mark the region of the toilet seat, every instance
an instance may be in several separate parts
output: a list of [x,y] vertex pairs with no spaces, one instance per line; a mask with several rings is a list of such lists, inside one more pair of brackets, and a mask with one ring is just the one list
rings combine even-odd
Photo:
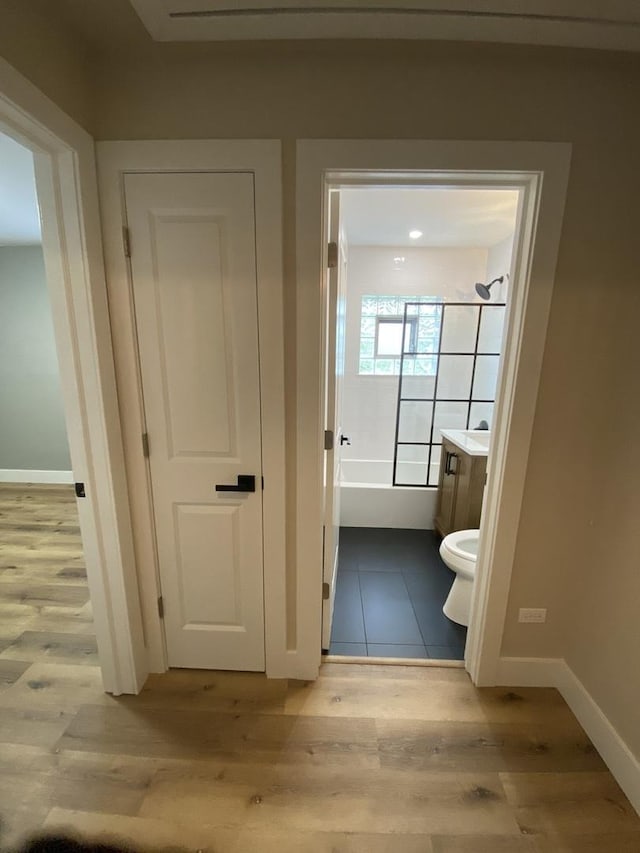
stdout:
[[478,551],[479,529],[466,529],[448,534],[443,540],[440,547],[440,552],[446,564],[455,571],[471,579],[475,576],[475,569]]

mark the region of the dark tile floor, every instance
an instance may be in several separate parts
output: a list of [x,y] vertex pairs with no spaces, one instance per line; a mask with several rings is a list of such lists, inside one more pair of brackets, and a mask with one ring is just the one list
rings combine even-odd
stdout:
[[330,654],[387,657],[450,659],[463,659],[466,629],[449,620],[441,610],[454,579],[454,573],[444,564],[439,555],[439,538],[434,531],[372,528],[341,528],[340,535],[338,572],[330,650]]

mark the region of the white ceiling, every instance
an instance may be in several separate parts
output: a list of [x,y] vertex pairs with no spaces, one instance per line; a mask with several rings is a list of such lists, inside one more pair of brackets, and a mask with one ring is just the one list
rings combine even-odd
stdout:
[[433,39],[538,44],[636,51],[640,50],[640,3],[636,0],[244,0],[243,0],[130,0],[151,36],[158,41],[192,41],[351,38]]
[[[519,192],[513,190],[437,189],[358,188],[340,191],[340,216],[349,244],[406,247],[491,247],[514,233]],[[415,240],[408,237],[411,230],[423,231],[423,236]]]
[[0,133],[0,246],[15,245],[33,245],[41,243],[41,234],[34,173],[33,156],[31,152],[4,134]]

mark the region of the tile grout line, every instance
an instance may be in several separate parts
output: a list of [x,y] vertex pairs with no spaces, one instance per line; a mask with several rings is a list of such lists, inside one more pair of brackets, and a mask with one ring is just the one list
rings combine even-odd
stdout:
[[[390,571],[384,571],[376,572],[365,569],[360,571],[364,571],[373,574],[394,575],[399,575],[402,580],[408,600],[411,606],[422,643],[396,643],[392,642],[380,643],[380,645],[401,645],[422,646],[424,650],[424,659],[430,659],[417,617],[411,596],[408,589],[403,573],[402,569]],[[363,616],[365,624],[365,636],[367,644],[367,653],[369,656],[369,642],[366,636],[366,618],[364,615],[364,605],[363,607]],[[378,645],[376,642],[371,645]]]
[[402,577],[409,599],[419,631],[420,635],[422,639],[425,650],[425,656],[427,659],[431,659],[428,650],[427,645],[420,623],[416,609],[414,605],[413,596],[412,596],[404,576],[404,570],[401,570]]
[[[457,643],[453,643],[451,640],[447,643],[427,643],[423,634],[417,612],[414,603],[413,597],[410,591],[408,589],[409,596],[412,606],[424,644],[427,651],[427,659],[440,659],[438,658],[432,658],[428,650],[430,645],[439,647],[444,646],[450,650],[455,652],[457,648]],[[408,590],[405,576],[405,570],[402,570],[403,578]],[[464,645],[463,643],[462,655],[462,659],[464,659]],[[456,657],[455,660],[460,659]],[[466,636],[465,638],[465,644],[466,642]]]
[[360,599],[360,603],[362,616],[365,648],[366,652],[366,656],[369,656],[369,646],[367,634],[366,620],[365,616],[364,605],[360,580],[360,559],[358,554],[358,569],[357,573],[358,583],[358,588]]
[[400,574],[402,578],[402,581],[407,592],[407,594],[416,623],[420,635],[422,639],[425,652],[425,658],[430,659],[427,647],[414,604],[413,599],[410,592],[405,579],[403,571],[401,569]]

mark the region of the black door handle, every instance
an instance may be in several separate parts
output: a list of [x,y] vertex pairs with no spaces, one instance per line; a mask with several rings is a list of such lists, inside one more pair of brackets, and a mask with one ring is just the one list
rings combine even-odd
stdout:
[[237,485],[216,484],[215,489],[218,492],[255,492],[256,488],[255,483],[256,477],[253,475],[238,474],[237,479]]
[[342,446],[346,444],[347,445],[351,445],[351,442],[349,437],[341,434],[340,439],[340,445]]

